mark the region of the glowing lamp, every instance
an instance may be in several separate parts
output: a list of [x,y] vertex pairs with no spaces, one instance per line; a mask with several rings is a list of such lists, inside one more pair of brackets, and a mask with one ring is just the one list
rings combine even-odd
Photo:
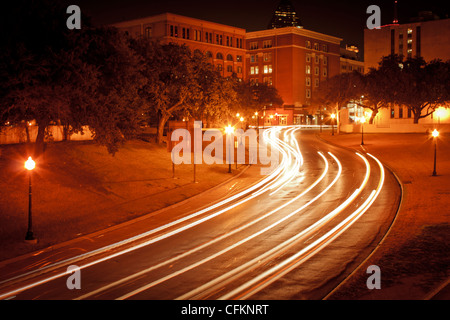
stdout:
[[438,132],[435,128],[432,133],[432,136],[435,138],[439,136],[439,130]]
[[30,171],[34,169],[35,167],[35,162],[30,156],[26,162],[25,161],[25,165],[24,167],[28,170]]
[[225,128],[225,132],[228,134],[230,134],[234,132],[234,127],[233,127],[229,125],[226,127]]

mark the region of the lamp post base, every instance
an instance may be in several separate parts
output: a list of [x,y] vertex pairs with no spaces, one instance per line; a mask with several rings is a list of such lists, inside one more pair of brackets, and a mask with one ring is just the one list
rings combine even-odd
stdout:
[[31,232],[27,232],[25,239],[25,242],[32,244],[36,244],[37,242],[37,238],[35,238],[33,233]]

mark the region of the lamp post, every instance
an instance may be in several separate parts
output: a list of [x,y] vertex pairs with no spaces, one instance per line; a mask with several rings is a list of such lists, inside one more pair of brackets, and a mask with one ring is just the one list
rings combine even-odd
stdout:
[[332,124],[332,134],[334,137],[334,120],[336,116],[336,114],[334,113],[331,114]]
[[258,112],[255,112],[255,116],[257,120],[257,127],[259,130],[259,121]]
[[29,157],[24,166],[28,171],[29,179],[29,197],[28,218],[28,229],[26,235],[25,240],[31,242],[36,242],[36,238],[34,236],[32,229],[32,183],[31,181],[32,171],[35,167],[35,161],[33,161],[31,157]]
[[225,126],[225,131],[227,135],[228,145],[228,156],[229,168],[228,173],[232,173],[231,168],[231,147],[232,149],[231,140],[231,135],[234,131],[234,127],[230,125],[229,124],[226,128]]
[[361,123],[361,145],[364,145],[364,124],[366,120],[367,119],[363,116],[359,119]]
[[437,175],[436,170],[436,161],[437,145],[437,138],[439,135],[439,130],[438,132],[435,128],[434,131],[433,130],[432,135],[435,141],[434,156],[434,169],[432,175],[435,176]]

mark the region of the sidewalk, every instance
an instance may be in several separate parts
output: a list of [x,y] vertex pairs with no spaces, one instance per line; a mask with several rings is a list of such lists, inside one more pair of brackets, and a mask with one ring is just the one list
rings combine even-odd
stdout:
[[[360,146],[361,134],[341,134],[332,136],[329,132],[320,133],[320,138],[337,145],[371,153],[377,157],[396,174],[401,182],[404,195],[400,209],[391,229],[380,245],[355,273],[326,299],[332,300],[337,299],[387,299],[391,300],[406,299],[450,299],[448,287],[443,291],[449,278],[450,226],[450,135],[440,135],[437,147],[437,176],[433,176],[434,144],[430,137],[424,134],[364,134],[364,146]],[[366,273],[368,265],[378,265],[381,270],[381,289],[368,290],[366,282],[370,274]]]

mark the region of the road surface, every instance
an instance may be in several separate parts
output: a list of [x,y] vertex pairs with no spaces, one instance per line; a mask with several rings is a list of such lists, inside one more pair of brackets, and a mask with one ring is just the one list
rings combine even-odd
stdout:
[[[145,220],[123,229],[120,237],[97,235],[85,242],[106,241],[95,249],[75,242],[70,249],[32,256],[0,264],[0,299],[7,299],[198,299],[278,299],[321,299],[342,281],[374,250],[389,228],[398,209],[401,193],[395,177],[373,156],[336,147],[325,143],[316,137],[315,132],[295,127],[273,127],[265,131],[266,137],[272,147],[280,151],[280,162],[271,173],[255,178],[262,166],[251,166],[254,182],[244,188],[230,189],[229,193],[212,204],[205,205],[208,199],[196,198],[173,209],[176,213],[155,215],[150,222]],[[80,289],[68,289],[68,283],[80,283]],[[77,266],[76,273],[67,273],[70,265]]]

